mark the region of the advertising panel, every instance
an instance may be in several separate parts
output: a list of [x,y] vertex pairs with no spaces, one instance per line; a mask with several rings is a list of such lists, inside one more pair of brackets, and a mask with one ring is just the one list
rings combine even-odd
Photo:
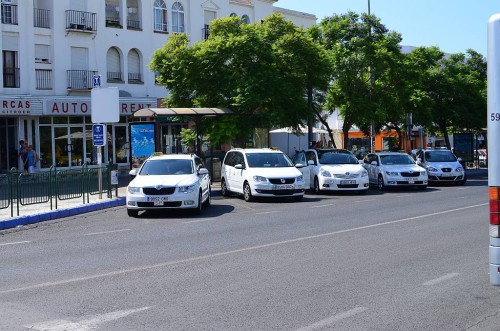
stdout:
[[130,134],[131,162],[131,167],[136,168],[140,167],[144,161],[146,159],[155,153],[156,150],[155,137],[156,136],[155,123],[149,123],[141,122],[139,123],[130,123]]

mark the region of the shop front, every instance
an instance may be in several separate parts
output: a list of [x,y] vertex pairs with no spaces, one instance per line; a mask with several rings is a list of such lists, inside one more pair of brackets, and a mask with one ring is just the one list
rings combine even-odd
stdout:
[[[19,143],[20,139],[33,147],[40,157],[40,161],[37,165],[38,170],[47,170],[53,165],[59,168],[67,168],[80,167],[84,164],[91,166],[97,165],[97,151],[92,142],[92,127],[90,98],[73,99],[65,98],[31,99],[9,99],[4,102],[0,101],[2,108],[0,112],[0,172],[8,172],[12,167],[21,168],[22,164],[18,155]],[[128,119],[133,112],[139,109],[147,107],[154,107],[157,103],[156,99],[144,99],[122,98],[120,102],[120,122],[107,124],[107,143],[103,152],[103,163],[111,162],[125,167],[129,165],[129,141]]]

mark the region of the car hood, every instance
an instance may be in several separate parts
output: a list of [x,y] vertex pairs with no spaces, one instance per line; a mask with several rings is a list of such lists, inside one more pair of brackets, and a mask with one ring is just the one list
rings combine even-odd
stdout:
[[425,169],[417,165],[413,165],[409,164],[410,165],[382,165],[381,167],[384,171],[399,172],[420,172],[425,171]]
[[262,167],[264,168],[249,168],[251,169],[251,173],[252,175],[256,175],[268,178],[286,178],[297,177],[302,175],[301,173],[297,168],[293,167],[284,167],[270,168],[266,168]]
[[343,174],[347,172],[352,172],[350,173],[356,172],[360,172],[366,169],[360,164],[337,164],[335,165],[322,165],[319,170],[325,170],[330,172]]
[[459,167],[464,167],[458,162],[427,162],[426,165],[432,167],[439,169],[444,168],[450,168],[455,169]]
[[195,184],[199,178],[193,174],[189,174],[187,175],[167,175],[163,176],[159,175],[151,176],[136,176],[133,181],[128,185],[134,187],[152,187],[163,186],[161,187],[189,186]]

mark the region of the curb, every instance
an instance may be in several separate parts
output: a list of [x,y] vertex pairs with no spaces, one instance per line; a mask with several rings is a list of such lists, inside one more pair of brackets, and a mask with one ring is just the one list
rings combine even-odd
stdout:
[[0,221],[0,230],[6,230],[4,229],[14,228],[18,226],[31,224],[77,215],[103,209],[125,205],[125,197],[121,197],[109,201],[103,202],[99,202],[80,206],[66,209],[60,209],[33,215],[16,217],[5,221]]

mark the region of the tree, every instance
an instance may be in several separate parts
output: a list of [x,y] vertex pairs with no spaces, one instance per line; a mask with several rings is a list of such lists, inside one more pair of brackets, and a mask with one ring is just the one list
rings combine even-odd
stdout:
[[256,127],[285,126],[297,127],[311,117],[305,97],[308,88],[326,88],[329,80],[327,57],[322,48],[311,39],[302,28],[298,28],[278,14],[273,14],[262,22],[245,25],[239,18],[231,17],[214,20],[211,25],[209,39],[189,46],[187,35],[173,35],[162,49],[156,51],[150,64],[151,69],[158,73],[158,81],[169,90],[169,95],[166,99],[166,105],[178,106],[224,107],[232,109],[234,115],[221,120],[204,119],[201,130],[210,135],[212,141],[226,141],[239,135],[240,141]]
[[396,59],[400,57],[401,50],[399,44],[402,37],[397,33],[388,31],[376,16],[349,12],[343,15],[335,15],[326,18],[311,32],[320,43],[324,46],[331,56],[332,64],[333,80],[327,93],[327,110],[331,113],[337,108],[344,120],[342,129],[344,136],[344,147],[349,148],[348,139],[349,130],[354,124],[363,129],[375,122],[377,128],[382,125],[383,119],[378,109],[382,105],[380,98],[387,88],[384,80],[384,76]]

